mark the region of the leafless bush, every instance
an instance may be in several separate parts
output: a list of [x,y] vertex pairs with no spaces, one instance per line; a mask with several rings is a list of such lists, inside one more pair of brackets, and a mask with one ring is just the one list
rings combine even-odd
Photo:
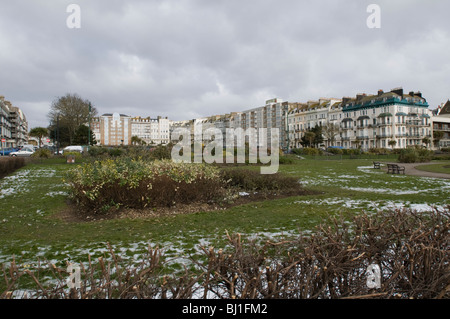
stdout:
[[[333,225],[322,225],[318,227],[317,233],[309,237],[302,237],[294,241],[283,243],[267,243],[262,247],[258,247],[251,243],[244,247],[239,236],[229,237],[233,248],[232,254],[221,251],[205,250],[209,258],[208,269],[210,291],[216,291],[217,296],[223,298],[358,298],[366,296],[384,298],[446,298],[450,297],[449,230],[449,208],[444,211],[435,211],[428,214],[419,213],[409,210],[400,210],[385,212],[375,218],[365,214],[354,218],[354,224],[347,224],[343,221],[335,219]],[[378,289],[368,289],[366,269],[372,264],[377,264],[381,269],[382,286]]]
[[[13,298],[20,278],[28,275],[36,285],[36,290],[23,298],[153,298],[157,299],[174,298],[188,299],[193,298],[244,298],[248,299],[275,298],[289,299],[390,298],[446,299],[450,297],[449,230],[449,206],[444,210],[435,210],[429,213],[420,213],[409,210],[387,211],[374,216],[365,214],[354,217],[353,224],[337,218],[331,223],[320,225],[312,236],[301,236],[294,240],[274,242],[268,241],[262,244],[255,240],[246,240],[239,234],[227,235],[228,245],[221,249],[203,247],[204,258],[192,258],[196,269],[186,269],[181,273],[166,275],[167,269],[160,249],[149,249],[139,266],[127,266],[110,248],[111,261],[105,262],[101,257],[95,265],[90,259],[87,267],[81,266],[83,282],[80,289],[68,289],[65,282],[68,275],[66,271],[52,266],[47,269],[56,278],[51,286],[40,283],[39,276],[28,270],[20,271],[14,260],[8,269],[2,267],[6,288],[0,298]],[[368,288],[366,268],[373,263],[381,268],[381,286],[377,288]]]

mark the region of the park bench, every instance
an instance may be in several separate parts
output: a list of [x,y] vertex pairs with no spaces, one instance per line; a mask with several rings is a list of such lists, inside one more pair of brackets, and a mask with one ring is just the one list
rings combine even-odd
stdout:
[[376,161],[373,162],[374,168],[375,169],[380,169],[381,167],[381,163],[379,162],[374,162]]
[[400,166],[396,164],[387,164],[388,169],[387,173],[396,174],[400,174],[401,171],[404,175],[405,173],[405,168],[404,166]]

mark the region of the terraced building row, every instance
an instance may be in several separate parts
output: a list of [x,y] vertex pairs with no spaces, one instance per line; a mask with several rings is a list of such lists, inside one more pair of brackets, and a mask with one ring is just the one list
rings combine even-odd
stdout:
[[[322,98],[316,101],[300,102],[294,102],[284,101],[278,98],[266,101],[265,105],[244,111],[195,119],[186,121],[171,122],[171,131],[179,127],[190,128],[193,136],[195,126],[201,124],[203,130],[210,128],[220,129],[224,138],[226,134],[226,129],[273,128],[279,128],[279,144],[282,149],[288,150],[305,146],[305,134],[313,128],[317,126],[321,127],[322,139],[320,143],[310,143],[315,147],[324,147],[359,148],[363,149],[376,148],[403,148],[415,145],[433,146],[433,120],[442,120],[442,116],[433,113],[427,101],[420,92],[404,92],[403,88],[396,88],[386,92],[380,90],[375,94],[359,94],[354,97],[332,98]],[[267,140],[270,144],[270,130],[267,130]]]

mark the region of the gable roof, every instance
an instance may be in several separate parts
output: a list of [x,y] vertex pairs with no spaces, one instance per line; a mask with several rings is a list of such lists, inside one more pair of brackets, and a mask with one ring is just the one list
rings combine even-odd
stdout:
[[439,113],[439,115],[450,114],[450,100],[447,101],[447,102],[442,108]]

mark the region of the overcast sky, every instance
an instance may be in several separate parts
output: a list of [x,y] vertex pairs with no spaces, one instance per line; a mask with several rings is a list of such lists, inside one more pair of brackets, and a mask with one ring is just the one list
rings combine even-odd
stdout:
[[[249,109],[264,105],[265,101],[275,97],[294,102],[304,102],[324,97],[354,96],[358,93],[376,93],[380,88],[386,91],[401,86],[406,91],[421,91],[433,109],[450,98],[450,0],[319,0],[313,1],[291,0],[72,0],[0,0],[0,94],[24,111],[31,127],[48,125],[47,114],[53,100],[68,93],[76,93],[92,102],[100,114],[118,112],[133,116],[167,116],[173,120],[182,120]],[[367,6],[373,3],[381,7],[381,29],[370,29],[367,25]],[[72,2],[81,7],[81,28],[69,29],[65,20],[72,14],[65,11]]]

